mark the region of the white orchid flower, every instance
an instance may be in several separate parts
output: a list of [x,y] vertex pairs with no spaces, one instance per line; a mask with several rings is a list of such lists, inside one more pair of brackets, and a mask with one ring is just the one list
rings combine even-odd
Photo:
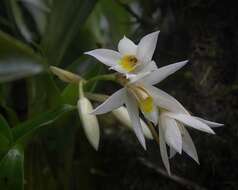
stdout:
[[153,89],[150,89],[154,97],[157,104],[161,109],[159,117],[159,136],[160,148],[162,160],[169,174],[170,174],[170,169],[169,160],[167,152],[166,143],[170,148],[170,158],[172,158],[177,152],[181,154],[183,151],[189,155],[193,159],[198,163],[199,163],[197,152],[191,137],[188,132],[184,126],[185,125],[192,128],[211,134],[216,134],[210,127],[219,127],[223,125],[223,124],[213,122],[197,117],[191,115],[177,100],[168,94],[161,90],[153,87]]
[[154,53],[159,33],[159,31],[156,31],[145,36],[141,39],[138,45],[134,44],[131,40],[124,36],[119,42],[118,45],[118,52],[113,50],[105,49],[97,49],[84,53],[94,57],[112,69],[120,73],[124,74],[128,77],[132,77],[137,74],[141,72],[145,72],[150,71],[157,69],[156,63],[152,60],[152,57]]
[[[96,108],[91,114],[103,114],[118,108],[125,104],[135,133],[139,141],[145,150],[146,148],[145,139],[143,133],[139,116],[139,108],[147,119],[157,125],[158,121],[158,111],[157,107],[159,104],[156,98],[161,95],[154,93],[156,88],[152,86],[161,81],[165,78],[173,73],[185,65],[188,61],[183,61],[181,62],[175,63],[161,68],[154,71],[149,74],[133,82],[128,82],[125,87],[119,90],[112,95],[103,103]],[[167,99],[160,104],[167,106]]]

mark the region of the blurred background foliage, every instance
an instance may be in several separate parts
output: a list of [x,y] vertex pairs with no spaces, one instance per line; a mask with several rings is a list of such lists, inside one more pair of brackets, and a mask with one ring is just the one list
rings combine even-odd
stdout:
[[[238,110],[238,75],[237,58],[238,42],[237,7],[231,3],[215,0],[149,0],[6,0],[0,0],[0,189],[7,190],[42,190],[108,189],[112,190],[123,189],[223,189],[238,189],[238,148],[238,130],[237,126]],[[124,127],[110,114],[100,116],[101,140],[99,151],[95,152],[89,144],[83,132],[75,105],[78,98],[78,92],[77,85],[67,85],[51,75],[48,69],[48,65],[56,65],[89,78],[106,72],[106,68],[95,60],[84,55],[83,52],[99,47],[116,48],[119,39],[126,35],[137,42],[142,36],[156,30],[161,31],[154,59],[160,66],[189,58],[190,62],[185,68],[172,77],[160,84],[161,88],[173,95],[179,100],[192,112],[207,119],[225,123],[225,127],[216,130],[217,135],[213,136],[192,132],[200,160],[199,166],[185,155],[177,156],[171,160],[174,175],[168,177],[162,165],[158,146],[153,142],[148,141],[149,145],[148,151],[143,151],[133,134]],[[87,87],[87,91],[111,94],[119,86],[109,83],[105,84],[100,82]]]

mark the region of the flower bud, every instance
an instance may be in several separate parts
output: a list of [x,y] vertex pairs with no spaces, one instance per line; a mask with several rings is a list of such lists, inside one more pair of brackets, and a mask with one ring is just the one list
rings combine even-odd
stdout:
[[79,114],[84,130],[87,137],[91,145],[97,150],[98,150],[100,134],[98,121],[96,116],[89,113],[93,111],[93,108],[91,102],[86,98],[85,97],[81,97],[78,101],[77,105],[78,107]]
[[70,83],[78,83],[82,78],[80,76],[73,73],[60,68],[54,66],[50,66],[50,69],[54,75],[55,74],[60,79],[65,82]]
[[[123,124],[131,129],[132,129],[132,124],[130,119],[129,116],[127,109],[123,106],[119,108],[112,111],[112,112],[119,121]],[[140,120],[143,132],[146,138],[151,139],[153,139],[152,135],[146,123],[141,119]]]

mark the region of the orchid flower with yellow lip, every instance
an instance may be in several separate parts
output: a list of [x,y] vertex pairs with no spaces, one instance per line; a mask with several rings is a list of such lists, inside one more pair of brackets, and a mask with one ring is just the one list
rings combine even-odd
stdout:
[[156,63],[152,60],[152,57],[154,53],[159,33],[159,31],[156,31],[145,36],[141,39],[138,45],[134,44],[131,40],[124,36],[119,42],[118,45],[118,52],[113,50],[105,49],[97,49],[84,53],[94,57],[112,69],[120,73],[125,74],[128,78],[142,72],[152,71],[157,69]]
[[[188,62],[186,60],[181,62],[175,63],[161,68],[154,71],[142,77],[138,77],[137,80],[125,82],[124,87],[116,92],[112,95],[103,103],[96,108],[91,114],[103,114],[118,108],[125,104],[128,111],[129,116],[131,120],[134,131],[139,141],[145,150],[146,148],[145,139],[143,133],[139,116],[139,109],[147,119],[157,125],[158,121],[158,115],[157,102],[153,93],[153,85],[160,82],[168,76],[175,72],[182,67]],[[161,94],[155,94],[159,96]]]

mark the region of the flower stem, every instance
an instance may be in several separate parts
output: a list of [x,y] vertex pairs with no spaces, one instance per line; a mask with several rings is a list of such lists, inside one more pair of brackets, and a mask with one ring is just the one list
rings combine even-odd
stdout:
[[155,141],[159,144],[160,143],[158,134],[155,129],[151,122],[148,122],[148,125],[147,125]]
[[83,84],[85,82],[81,81],[79,83],[79,94],[80,98],[83,98],[84,97]]
[[103,102],[110,96],[102,94],[92,93],[86,92],[85,94],[88,99],[99,102]]
[[96,76],[86,81],[86,83],[89,83],[94,82],[100,80],[112,81],[117,82],[115,74],[104,74],[106,75],[102,75]]

